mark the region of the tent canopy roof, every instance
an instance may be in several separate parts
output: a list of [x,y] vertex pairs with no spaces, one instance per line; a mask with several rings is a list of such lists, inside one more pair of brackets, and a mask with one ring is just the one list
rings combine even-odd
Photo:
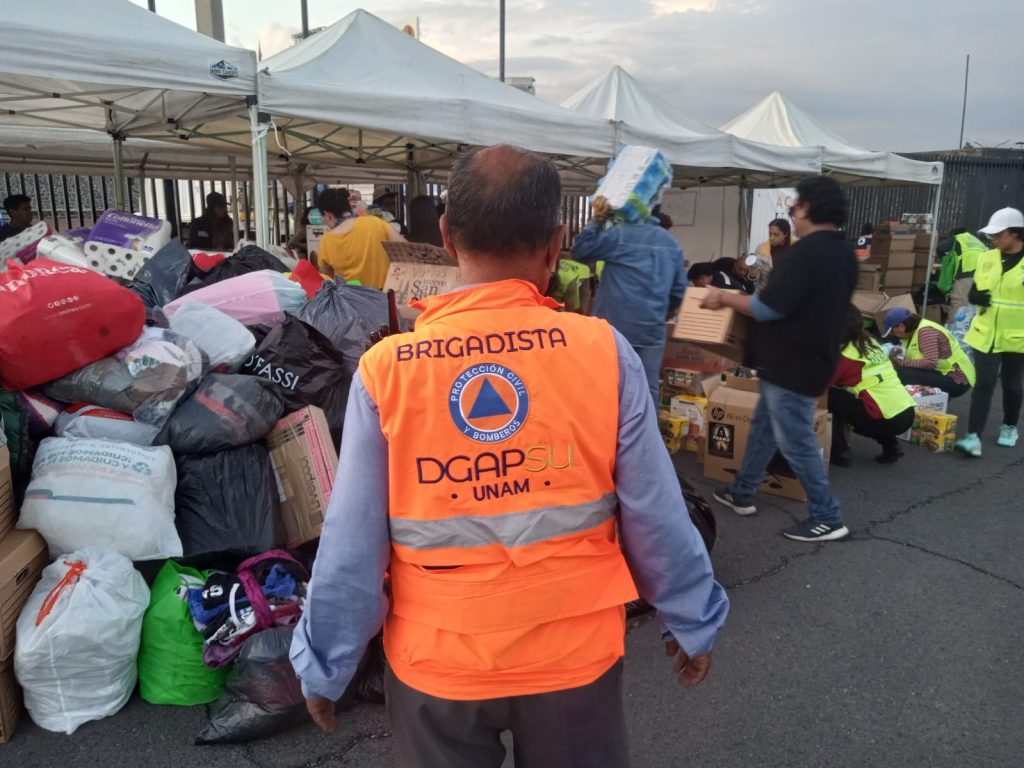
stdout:
[[844,181],[940,184],[942,177],[942,163],[915,161],[893,153],[872,151],[859,146],[824,127],[777,90],[770,94],[748,110],[722,126],[722,130],[739,137],[778,146],[795,147],[821,147],[823,151],[823,166]]
[[127,0],[90,0],[86,2],[40,0],[24,3],[6,2],[0,32],[0,98],[7,113],[5,124],[48,125],[91,129],[126,134],[158,131],[170,136],[179,126],[192,127],[215,116],[238,112],[246,96],[256,92],[256,64],[254,52],[228,46],[163,18]]
[[[327,29],[264,61],[259,72],[260,107],[272,115],[279,132],[286,136],[286,149],[296,157],[330,152],[355,162],[446,167],[459,145],[515,144],[539,152],[570,156],[609,157],[614,147],[614,128],[607,120],[590,118],[547,103],[492,78],[433,49],[365,11],[357,10]],[[275,141],[268,139],[270,151],[275,151]]]
[[609,72],[589,84],[564,102],[563,106],[583,114],[612,121],[618,126],[618,142],[649,145],[658,148],[676,168],[676,184],[696,182],[726,184],[743,183],[749,185],[789,183],[793,179],[820,171],[820,151],[814,148],[782,148],[739,139],[692,119],[645,87],[620,66],[614,66]]

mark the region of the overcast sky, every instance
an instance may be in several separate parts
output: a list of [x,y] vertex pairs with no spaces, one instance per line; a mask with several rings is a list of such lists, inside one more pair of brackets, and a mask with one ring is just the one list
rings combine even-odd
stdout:
[[[695,0],[507,0],[507,75],[536,77],[538,97],[558,103],[617,64],[693,118],[717,127],[778,89],[830,129],[867,148],[903,151],[955,148],[959,137],[965,54],[971,53],[971,72],[965,140],[990,146],[1024,143],[1024,2],[1018,0]],[[497,75],[498,0],[363,0],[308,0],[311,27],[329,25],[360,6],[397,26],[419,22],[422,41],[489,74]],[[301,23],[298,0],[223,0],[228,43],[254,49],[260,44],[265,57],[290,44]],[[194,0],[155,0],[159,14],[195,29]]]

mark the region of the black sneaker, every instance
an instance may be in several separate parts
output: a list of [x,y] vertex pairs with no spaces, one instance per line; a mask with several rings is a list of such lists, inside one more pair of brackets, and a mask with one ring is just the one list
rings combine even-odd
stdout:
[[745,516],[755,514],[757,510],[753,502],[753,498],[749,496],[743,496],[735,494],[726,487],[718,490],[713,493],[713,498],[720,503],[733,509],[737,514]]
[[792,540],[805,542],[832,541],[843,539],[850,533],[847,527],[841,523],[837,524],[823,523],[810,518],[784,531],[782,535]]

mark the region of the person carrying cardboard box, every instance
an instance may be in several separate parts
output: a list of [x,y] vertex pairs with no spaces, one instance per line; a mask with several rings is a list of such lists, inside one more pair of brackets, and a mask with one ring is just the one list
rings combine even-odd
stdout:
[[777,449],[781,451],[806,490],[810,517],[783,532],[787,538],[807,542],[837,540],[848,535],[837,500],[831,494],[824,460],[815,435],[813,420],[817,398],[826,390],[837,365],[850,300],[857,282],[857,262],[852,247],[838,229],[846,223],[847,201],[839,185],[830,178],[819,176],[803,180],[797,187],[798,198],[790,212],[799,240],[769,278],[766,288],[752,297],[711,290],[703,303],[704,308],[730,307],[752,316],[756,322],[750,347],[761,381],[761,396],[758,402],[743,463],[732,484],[714,493],[716,500],[744,516],[756,512],[753,498]]

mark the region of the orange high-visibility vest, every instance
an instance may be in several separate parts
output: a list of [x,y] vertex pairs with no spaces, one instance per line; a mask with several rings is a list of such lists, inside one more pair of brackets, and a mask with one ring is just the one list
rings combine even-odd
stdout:
[[600,677],[623,655],[624,604],[637,595],[617,539],[614,474],[618,426],[618,360],[612,329],[602,320],[552,311],[559,306],[524,281],[511,280],[472,287],[424,300],[415,332],[385,339],[360,358],[360,375],[378,409],[389,452],[389,509],[392,603],[385,624],[384,649],[395,675],[407,685],[439,698],[470,700],[541,693],[584,685]]

